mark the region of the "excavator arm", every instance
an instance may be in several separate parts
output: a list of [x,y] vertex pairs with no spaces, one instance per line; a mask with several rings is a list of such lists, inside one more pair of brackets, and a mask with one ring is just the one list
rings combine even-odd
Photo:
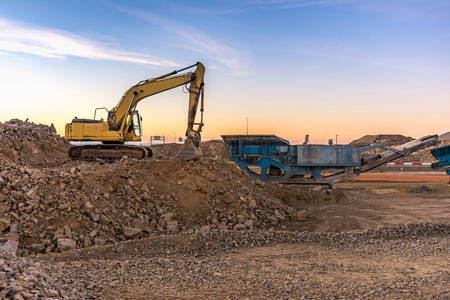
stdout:
[[[189,91],[191,95],[189,101],[189,109],[196,104],[198,104],[198,94],[204,84],[204,79],[205,67],[199,62],[191,66],[155,78],[144,80],[140,82],[126,91],[117,105],[113,109],[109,111],[108,120],[111,130],[124,130],[129,115],[133,112],[140,101],[146,98],[171,89],[190,83]],[[196,71],[177,75],[179,72],[197,66]],[[188,114],[192,114],[190,110]]]

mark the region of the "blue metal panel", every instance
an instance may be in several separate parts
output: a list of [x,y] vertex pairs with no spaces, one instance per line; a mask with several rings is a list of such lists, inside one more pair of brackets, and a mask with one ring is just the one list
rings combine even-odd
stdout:
[[450,167],[449,169],[450,163],[450,145],[446,146],[444,146],[436,148],[431,150],[432,155],[437,159],[440,161],[432,165],[433,168],[437,168],[441,167],[442,168],[446,168],[446,172],[449,176],[450,174]]
[[360,153],[357,149],[352,147],[348,145],[297,145],[298,161],[297,165],[302,166],[359,166],[361,162],[360,159]]

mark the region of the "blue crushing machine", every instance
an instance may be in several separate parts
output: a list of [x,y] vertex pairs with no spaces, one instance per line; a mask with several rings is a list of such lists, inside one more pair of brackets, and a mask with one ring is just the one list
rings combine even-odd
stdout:
[[[272,182],[306,184],[325,184],[331,186],[335,183],[351,179],[363,172],[367,171],[428,146],[434,145],[438,142],[437,135],[426,136],[406,143],[394,148],[388,148],[379,144],[357,147],[353,147],[349,145],[316,145],[312,144],[292,145],[286,140],[275,135],[222,135],[226,148],[234,162],[251,176],[264,181]],[[373,153],[367,152],[374,149]]]
[[433,163],[431,167],[434,169],[437,168],[445,168],[447,174],[450,175],[450,145],[445,145],[447,146],[442,146],[431,150],[432,155],[437,159],[440,161]]

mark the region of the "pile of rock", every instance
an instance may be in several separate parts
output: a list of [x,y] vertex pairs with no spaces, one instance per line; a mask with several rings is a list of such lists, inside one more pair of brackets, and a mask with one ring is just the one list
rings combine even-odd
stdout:
[[24,256],[35,253],[62,252],[70,249],[115,243],[119,241],[138,238],[154,234],[174,234],[180,232],[207,232],[214,229],[225,230],[250,230],[278,226],[287,220],[304,221],[307,215],[283,203],[284,197],[298,197],[302,194],[274,184],[267,184],[251,178],[235,166],[223,160],[207,158],[195,163],[177,161],[135,160],[126,159],[110,164],[100,164],[93,162],[72,162],[57,168],[35,168],[0,161],[0,224],[4,242],[19,241],[17,253]]
[[23,121],[16,119],[0,124],[0,160],[5,160],[9,162],[30,165],[44,165],[48,166],[61,164],[68,158],[67,154],[70,144],[57,134],[53,124],[50,126],[31,123],[27,121]]
[[56,134],[57,133],[53,123],[50,126],[42,124],[36,124],[32,122],[29,122],[27,118],[25,121],[16,118],[5,122],[6,125],[19,127],[23,127],[44,131],[48,131]]
[[54,274],[50,275],[46,272],[45,267],[40,262],[36,262],[29,258],[18,258],[15,254],[5,252],[0,249],[0,299],[12,299],[16,300],[31,299],[74,299],[87,298],[77,292],[76,288],[58,284],[54,277]]

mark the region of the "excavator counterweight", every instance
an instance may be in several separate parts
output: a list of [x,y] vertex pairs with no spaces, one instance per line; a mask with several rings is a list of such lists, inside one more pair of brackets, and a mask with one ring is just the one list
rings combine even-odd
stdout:
[[[188,120],[185,143],[177,158],[184,160],[195,160],[203,156],[199,146],[201,139],[200,133],[203,126],[204,96],[204,81],[205,67],[199,62],[193,65],[155,78],[144,80],[128,89],[115,107],[108,111],[107,121],[91,119],[82,119],[74,118],[72,122],[65,125],[65,140],[72,141],[79,141],[100,142],[99,144],[72,147],[69,151],[69,155],[72,159],[87,160],[103,159],[109,161],[119,159],[125,156],[139,159],[152,156],[151,148],[132,145],[125,145],[126,142],[141,142],[142,133],[141,124],[142,119],[136,109],[138,103],[148,97],[186,84],[189,93]],[[201,123],[195,123],[198,105],[201,98]],[[177,73],[196,66],[195,72]]]

